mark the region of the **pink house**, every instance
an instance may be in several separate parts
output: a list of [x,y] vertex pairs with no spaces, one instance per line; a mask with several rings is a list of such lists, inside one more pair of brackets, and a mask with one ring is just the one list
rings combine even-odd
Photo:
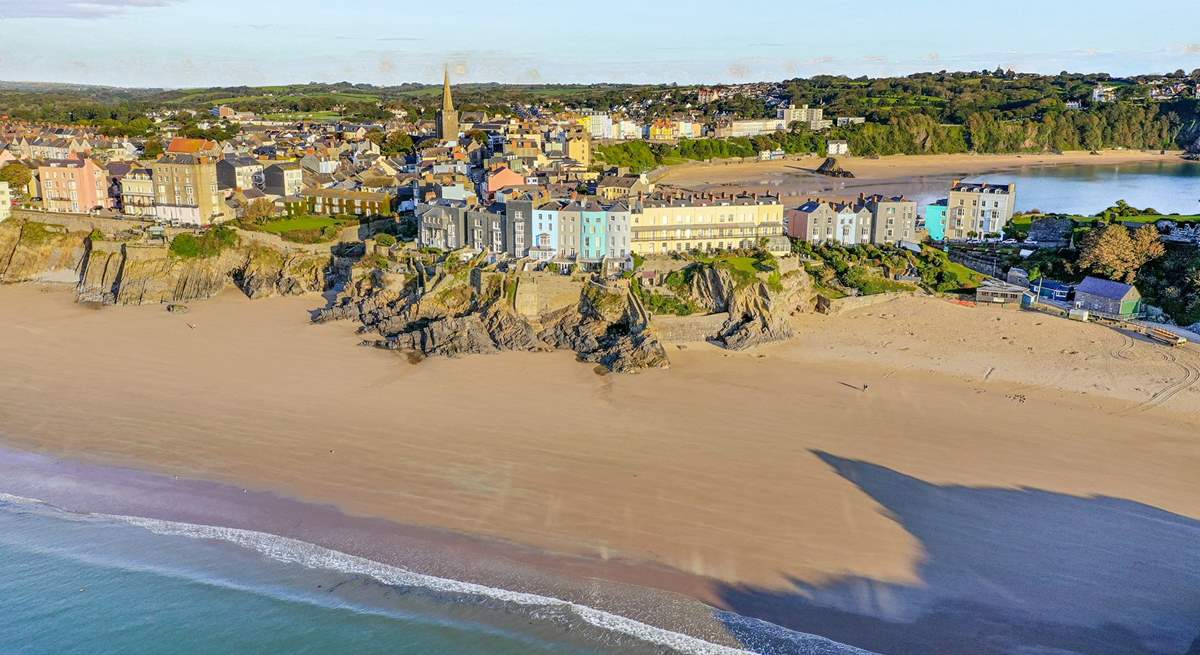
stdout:
[[488,174],[486,190],[489,197],[493,196],[497,192],[507,187],[524,185],[526,181],[524,177],[507,167],[502,167],[492,171]]
[[51,160],[38,167],[37,171],[42,207],[46,211],[76,213],[85,213],[97,208],[111,208],[112,202],[107,190],[108,184],[106,169],[87,158]]

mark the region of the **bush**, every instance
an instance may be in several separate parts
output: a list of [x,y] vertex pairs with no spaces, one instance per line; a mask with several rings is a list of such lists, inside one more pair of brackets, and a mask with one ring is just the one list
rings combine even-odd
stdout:
[[377,244],[385,247],[389,247],[393,246],[397,243],[397,239],[393,235],[386,233],[381,233],[374,237]]
[[184,233],[176,236],[171,242],[169,249],[171,254],[180,258],[208,258],[217,256],[225,249],[235,247],[238,243],[238,237],[235,231],[227,227],[222,226],[211,229],[198,237],[190,233]]

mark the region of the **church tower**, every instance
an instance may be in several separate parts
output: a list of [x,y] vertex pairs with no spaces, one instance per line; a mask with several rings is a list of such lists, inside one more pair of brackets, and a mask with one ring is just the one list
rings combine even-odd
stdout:
[[454,109],[447,67],[444,73],[444,84],[442,100],[442,107],[437,114],[437,137],[442,140],[457,140],[459,135],[459,113]]

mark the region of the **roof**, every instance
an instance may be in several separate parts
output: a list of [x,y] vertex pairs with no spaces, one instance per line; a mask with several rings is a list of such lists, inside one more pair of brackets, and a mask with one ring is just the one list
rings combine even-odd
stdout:
[[382,202],[390,202],[392,195],[385,193],[370,192],[336,189],[316,189],[303,194],[308,197],[343,198],[341,199]]
[[261,162],[253,157],[245,156],[228,156],[221,160],[219,160],[236,167],[245,167],[262,166]]
[[955,192],[976,193],[1001,194],[1006,195],[1010,193],[1013,185],[1007,185],[980,183],[972,183],[957,181],[952,184],[951,190]]
[[172,164],[193,165],[203,163],[204,159],[191,154],[173,153],[165,153],[154,163],[163,164]]
[[1134,298],[1141,298],[1135,287],[1115,281],[1088,276],[1076,288],[1076,292],[1116,300],[1126,300],[1132,292]]
[[167,152],[175,153],[198,154],[207,151],[215,150],[219,149],[217,142],[204,139],[197,139],[180,137],[176,137],[172,139],[167,148]]

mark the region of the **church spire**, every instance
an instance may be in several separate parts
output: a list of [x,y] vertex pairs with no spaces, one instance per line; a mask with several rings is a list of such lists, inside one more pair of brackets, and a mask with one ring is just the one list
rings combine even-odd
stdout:
[[446,112],[454,110],[448,71],[448,65],[444,70],[444,80],[442,104],[442,110]]

